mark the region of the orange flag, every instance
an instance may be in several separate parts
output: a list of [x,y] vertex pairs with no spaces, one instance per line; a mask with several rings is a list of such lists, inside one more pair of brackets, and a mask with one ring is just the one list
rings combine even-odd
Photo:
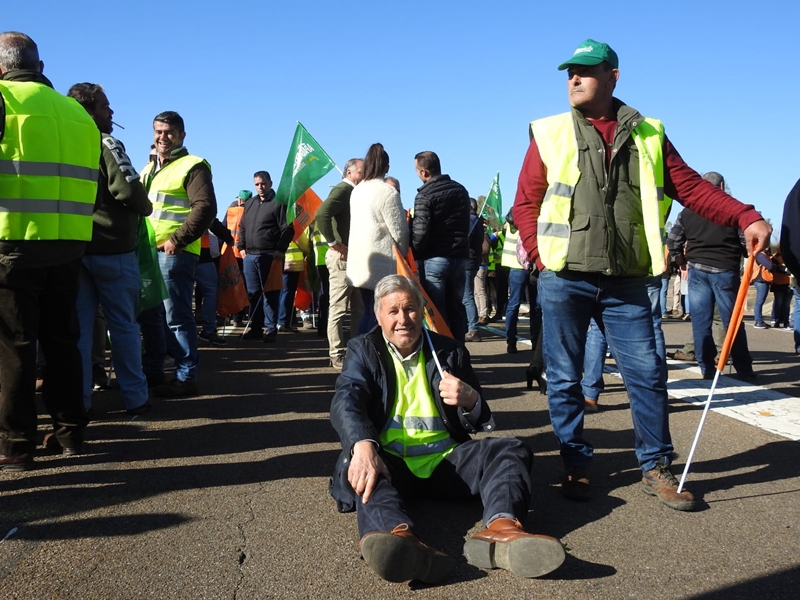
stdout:
[[724,342],[721,350],[717,366],[718,371],[723,372],[729,356],[735,338],[739,331],[742,322],[745,303],[750,281],[753,277],[754,264],[755,260],[755,252],[751,252],[746,262],[744,272],[731,317]]
[[419,288],[425,301],[424,314],[424,318],[428,329],[443,335],[453,338],[452,334],[444,319],[420,283],[418,271],[413,270],[405,258],[399,252],[396,245],[393,248],[396,260],[398,274],[406,277],[415,281]]
[[223,317],[238,313],[250,304],[240,269],[232,247],[227,244],[223,244],[219,262],[218,279],[217,313]]
[[304,262],[304,271],[301,273],[295,295],[294,306],[301,311],[307,311],[312,303],[313,296],[311,291],[307,273],[307,266]]
[[264,292],[277,291],[283,289],[283,260],[273,260],[271,267],[263,288]]
[[295,207],[296,214],[295,218],[292,222],[294,229],[293,241],[296,241],[313,220],[318,209],[323,202],[313,190],[309,188],[300,197],[297,201]]

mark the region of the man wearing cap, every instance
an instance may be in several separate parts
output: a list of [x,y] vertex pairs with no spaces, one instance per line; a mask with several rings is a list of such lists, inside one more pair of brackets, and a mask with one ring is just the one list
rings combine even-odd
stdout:
[[[222,223],[227,227],[234,239],[233,251],[237,261],[240,273],[243,273],[243,260],[240,249],[236,246],[239,236],[239,228],[244,211],[246,201],[252,198],[253,193],[249,190],[240,190],[236,198],[229,206]],[[236,326],[242,326],[245,317],[248,309],[244,309],[233,316],[233,324]]]
[[693,510],[695,503],[690,491],[677,492],[677,482],[669,467],[674,453],[668,423],[666,376],[658,354],[645,278],[663,270],[663,228],[672,198],[679,198],[684,206],[718,224],[742,229],[751,252],[768,245],[771,228],[750,205],[744,205],[704,179],[685,163],[664,133],[662,122],[644,116],[612,95],[620,74],[617,54],[606,44],[588,39],[558,69],[567,71],[570,112],[534,121],[529,126],[530,144],[522,168],[513,210],[525,250],[539,269],[539,300],[543,313],[550,415],[565,467],[561,494],[573,500],[590,499],[589,470],[594,448],[583,436],[584,401],[580,386],[586,334],[592,316],[609,340],[628,391],[635,434],[635,451],[643,474],[642,489],[675,510]]

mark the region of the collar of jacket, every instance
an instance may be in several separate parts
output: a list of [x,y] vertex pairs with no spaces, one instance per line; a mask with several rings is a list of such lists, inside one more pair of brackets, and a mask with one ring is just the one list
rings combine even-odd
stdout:
[[260,197],[261,196],[255,195],[254,198],[256,199],[261,203],[265,203],[274,200],[276,193],[274,189],[270,189],[267,193],[266,198],[262,201]]
[[175,160],[184,156],[190,155],[185,146],[180,146],[182,147],[177,148],[171,152],[169,158],[159,165],[157,161],[158,156],[154,156],[152,160],[156,164],[153,166],[159,167],[159,170],[163,168]]
[[[615,97],[612,100],[612,107],[617,123],[617,133],[614,137],[618,137],[620,131],[632,131],[634,127],[640,123],[645,118],[635,109],[630,107],[620,100]],[[588,125],[592,123],[577,109],[573,108],[572,110],[574,117]]]
[[450,179],[449,175],[445,174],[435,176],[431,177],[428,181],[424,182],[423,185],[416,189],[418,192],[423,190],[425,187],[438,181],[449,181]]
[[33,70],[24,69],[20,70],[12,70],[0,75],[0,80],[23,82],[34,82],[44,84],[51,88],[54,88],[52,82],[40,72]]

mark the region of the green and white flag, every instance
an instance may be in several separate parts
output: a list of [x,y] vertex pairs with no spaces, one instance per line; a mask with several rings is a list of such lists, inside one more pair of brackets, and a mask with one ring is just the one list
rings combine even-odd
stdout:
[[498,231],[502,226],[504,219],[502,209],[502,197],[499,182],[499,171],[493,180],[490,190],[487,196],[482,209],[481,214],[491,226],[493,231]]
[[295,207],[298,200],[310,187],[335,167],[335,163],[305,128],[302,124],[298,122],[291,147],[285,164],[275,199],[277,202],[287,205],[287,222],[291,223],[295,219],[296,213]]

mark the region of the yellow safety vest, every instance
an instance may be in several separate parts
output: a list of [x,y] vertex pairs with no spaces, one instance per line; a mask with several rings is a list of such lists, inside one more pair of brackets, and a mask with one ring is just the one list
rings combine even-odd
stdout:
[[388,452],[402,458],[412,473],[421,478],[429,478],[438,465],[457,445],[449,434],[435,403],[427,379],[426,364],[422,349],[420,349],[414,373],[409,380],[401,360],[390,350],[396,379],[396,397],[386,425],[379,437],[380,446]]
[[326,255],[329,248],[329,245],[319,230],[315,228],[312,237],[315,261],[315,266],[326,266]]
[[505,238],[502,247],[502,253],[501,266],[507,267],[513,269],[522,269],[523,267],[519,263],[517,256],[516,249],[519,236],[519,231],[513,232],[508,224],[504,224]]
[[[547,171],[548,188],[545,195],[538,220],[537,241],[540,258],[546,268],[556,271],[563,269],[566,262],[570,236],[570,216],[572,205],[572,198],[581,175],[578,165],[578,148],[572,112],[533,121],[530,125],[531,136],[536,139],[540,155]],[[642,122],[634,125],[632,136],[639,153],[640,191],[645,234],[651,261],[652,275],[663,273],[662,238],[664,225],[672,200],[663,194],[664,174],[663,150],[664,128],[660,121],[645,117]]]
[[100,132],[87,111],[73,99],[65,97],[42,83],[0,81],[0,92],[6,115],[0,145],[0,240],[63,240],[90,241],[92,236],[92,216],[96,199],[101,149]]
[[[187,155],[174,160],[154,174],[155,162],[151,161],[141,171],[141,179],[148,193],[148,197],[153,205],[153,212],[148,218],[153,226],[157,245],[161,244],[168,240],[170,236],[182,226],[191,211],[191,205],[185,187],[185,180],[192,168],[201,163],[205,163],[210,169],[210,165],[202,158],[191,155]],[[200,255],[201,243],[199,238],[185,247],[185,251],[196,255]]]

